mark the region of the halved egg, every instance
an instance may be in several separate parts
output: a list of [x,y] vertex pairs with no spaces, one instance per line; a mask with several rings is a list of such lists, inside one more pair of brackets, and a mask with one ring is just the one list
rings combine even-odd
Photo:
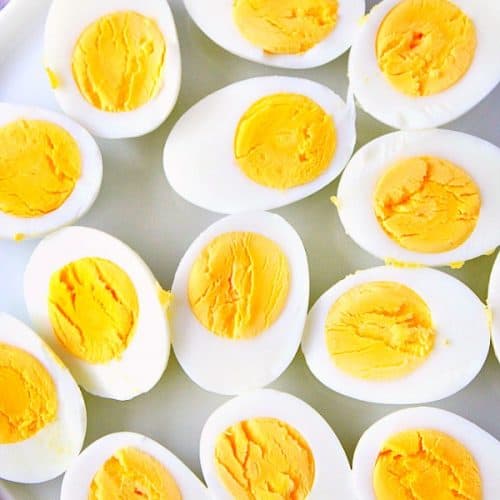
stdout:
[[414,404],[442,399],[462,389],[478,374],[486,359],[490,343],[488,319],[484,305],[472,291],[458,280],[442,272],[430,269],[405,269],[390,267],[378,267],[360,271],[341,280],[321,296],[312,308],[307,319],[302,348],[307,364],[315,376],[328,387],[344,395],[367,401],[385,404]]
[[0,238],[17,240],[36,237],[73,222],[86,213],[96,199],[101,185],[102,175],[102,160],[100,151],[95,141],[87,131],[64,115],[38,108],[0,103]]
[[500,476],[498,472],[498,459],[500,455],[500,442],[473,423],[457,415],[437,408],[417,407],[398,411],[380,419],[363,434],[355,450],[353,461],[353,474],[358,500],[385,500],[389,498],[447,499],[496,500],[500,489]]
[[103,436],[86,448],[67,471],[63,479],[60,500],[104,500],[137,498],[179,500],[201,500],[209,498],[207,490],[198,478],[172,453],[157,442],[143,435],[129,432],[121,432]]
[[491,324],[492,342],[497,358],[500,363],[500,258],[497,256],[490,275],[488,293],[488,306],[491,313]]
[[65,0],[54,0],[49,11],[45,30],[44,63],[57,100],[64,112],[88,128],[95,135],[108,138],[121,138],[141,136],[157,128],[167,117],[176,103],[181,81],[181,59],[175,24],[167,0],[143,0],[139,2],[132,0],[88,0],[76,3]]
[[500,234],[497,229],[500,212],[500,177],[497,172],[500,161],[500,148],[477,137],[449,130],[428,130],[424,131],[399,131],[378,138],[358,150],[346,168],[339,184],[337,201],[339,217],[346,231],[357,244],[375,256],[390,262],[400,262],[433,266],[449,265],[460,267],[463,262],[493,251],[500,243]]
[[26,268],[24,282],[26,304],[36,329],[68,366],[78,383],[90,393],[103,397],[126,400],[148,391],[158,382],[166,367],[170,350],[170,335],[166,312],[170,295],[160,288],[151,271],[138,255],[124,243],[101,231],[83,227],[71,227],[59,231],[44,239],[35,249]]
[[421,129],[441,126],[464,114],[491,92],[500,81],[500,62],[497,52],[499,44],[500,7],[498,3],[484,0],[384,0],[373,8],[356,37],[351,48],[348,71],[351,87],[361,107],[378,120],[398,129]]
[[333,181],[344,168],[352,154],[356,140],[355,119],[355,106],[351,97],[345,102],[327,87],[306,79],[277,76],[252,78],[232,84],[204,98],[184,114],[171,131],[164,148],[164,167],[167,178],[176,192],[195,205],[218,213],[234,213],[256,210],[265,210],[286,205],[311,195]]
[[56,477],[65,471],[81,450],[86,430],[86,412],[84,402],[79,389],[68,370],[47,345],[29,328],[24,324],[6,313],[0,313],[0,478],[21,483],[37,483],[47,481]]
[[172,286],[173,298],[172,314],[173,348],[181,367],[193,381],[208,391],[230,395],[265,386],[277,378],[293,360],[299,345],[306,317],[309,297],[309,274],[306,254],[300,237],[288,223],[278,215],[256,212],[226,217],[213,224],[196,238],[180,261]]

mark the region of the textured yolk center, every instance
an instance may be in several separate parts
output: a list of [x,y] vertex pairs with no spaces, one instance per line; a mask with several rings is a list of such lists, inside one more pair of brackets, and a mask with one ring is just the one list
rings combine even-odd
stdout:
[[132,339],[139,310],[138,299],[134,285],[126,273],[111,261],[99,258],[84,258],[68,264],[51,276],[49,288],[49,315],[55,335],[65,349],[78,358],[91,363],[104,363],[120,357]]
[[50,122],[31,120],[19,120],[0,127],[0,211],[16,216],[25,218],[42,216],[59,208],[71,194],[81,174],[81,157],[79,147],[71,135],[64,129]]
[[130,447],[119,450],[105,462],[95,475],[91,484],[89,494],[89,500],[177,500],[181,500],[181,494],[175,480],[167,469],[158,461],[148,454],[138,449]]
[[46,369],[37,359],[27,352],[14,346],[0,343],[0,444],[9,444],[25,440],[33,436],[56,418],[58,407],[57,391],[54,382]]
[[415,157],[403,160],[388,169],[378,182],[374,197],[374,210],[380,225],[391,238],[402,247],[412,251],[428,253],[438,253],[455,249],[466,241],[476,227],[481,207],[480,189],[466,172],[449,161],[432,157]]
[[404,0],[391,10],[381,24],[376,39],[376,53],[379,66],[385,76],[398,91],[411,96],[427,96],[441,92],[453,86],[466,74],[474,58],[476,47],[476,32],[473,22],[454,4],[447,0]]
[[272,325],[280,315],[288,297],[289,290],[290,274],[287,257],[275,242],[257,233],[236,232],[223,234],[217,237],[200,253],[190,272],[188,288],[189,302],[193,313],[203,326],[214,334],[231,339],[246,339],[255,337]]
[[241,118],[235,134],[234,149],[236,161],[246,176],[259,184],[272,188],[285,189],[296,187],[313,181],[327,169],[333,159],[336,148],[336,132],[333,119],[321,107],[308,97],[296,94],[275,94],[263,98],[253,104]]
[[482,500],[482,484],[478,466],[470,453],[460,442],[448,435],[439,431],[425,429],[421,430],[415,429],[393,435],[385,442],[379,453],[374,470],[373,485],[377,500]]
[[215,462],[220,479],[233,498],[240,500],[303,500],[307,498],[313,486],[315,474],[315,463],[313,454],[308,444],[300,433],[288,424],[273,418],[255,418],[234,424],[218,437],[215,450]]
[[327,316],[325,327],[326,342],[328,351],[334,362],[340,369],[357,378],[370,379],[392,379],[401,377],[409,373],[423,363],[434,347],[435,333],[429,308],[419,295],[409,288],[397,282],[371,282],[354,287],[342,295],[332,306]]
[[74,78],[82,96],[95,107],[101,110],[111,112],[122,112],[137,109],[154,98],[161,88],[166,54],[166,46],[164,38],[158,26],[154,20],[132,11],[118,12],[102,17],[86,28],[80,37],[73,52],[72,69]]

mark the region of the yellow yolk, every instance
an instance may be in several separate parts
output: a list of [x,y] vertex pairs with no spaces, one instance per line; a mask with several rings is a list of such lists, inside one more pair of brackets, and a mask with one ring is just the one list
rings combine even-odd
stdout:
[[218,437],[215,452],[215,462],[220,479],[233,498],[240,500],[305,500],[312,488],[315,474],[315,463],[313,454],[308,444],[299,432],[288,424],[273,418],[255,418],[234,424]]
[[64,129],[53,123],[36,120],[18,120],[0,127],[0,211],[14,216],[27,218],[43,216],[59,208],[71,194],[81,174],[81,157],[78,145],[72,136]]
[[66,350],[78,358],[91,363],[105,363],[120,357],[131,341],[139,311],[138,299],[134,285],[126,273],[111,261],[99,258],[84,258],[68,264],[51,276],[49,288],[49,316],[56,337]]
[[235,160],[246,176],[259,184],[272,188],[285,189],[296,187],[313,181],[327,169],[333,159],[336,148],[336,132],[333,120],[321,107],[308,97],[296,94],[275,94],[263,98],[253,104],[242,117],[237,128],[234,143]]
[[181,500],[181,494],[175,480],[167,469],[157,460],[148,454],[138,449],[130,447],[119,450],[105,462],[95,475],[91,484],[88,500],[109,500],[113,499],[128,500]]
[[459,441],[440,431],[421,429],[415,429],[399,433],[390,437],[384,444],[378,456],[373,475],[373,486],[377,500],[455,500],[459,499],[470,500],[482,500],[482,484],[478,466],[470,452]]
[[338,16],[338,0],[235,0],[233,4],[233,14],[235,22],[242,35],[250,42],[270,54],[299,54],[307,51],[325,39],[335,28]]
[[241,232],[234,232],[220,235],[210,242],[197,258],[190,272],[188,287],[189,303],[195,316],[204,327],[214,334],[231,339],[248,339],[257,336],[273,324],[279,316],[286,302],[289,292],[290,274],[287,257],[275,242],[257,233]]
[[386,233],[400,246],[411,251],[427,253],[438,253],[455,249],[466,241],[476,227],[481,207],[481,198],[479,188],[471,177],[463,170],[449,161],[433,157],[415,157],[400,161],[386,171],[377,183],[374,196],[374,208],[377,219]]
[[73,52],[72,66],[73,76],[82,96],[95,107],[101,110],[111,112],[122,112],[137,109],[151,100],[158,94],[163,82],[163,72],[166,54],[166,46],[164,38],[158,26],[154,20],[132,11],[125,11],[106,15],[87,27],[81,35]]
[[436,335],[432,323],[431,313],[427,305],[418,294],[404,285],[394,282],[371,282],[354,287],[338,298],[328,313],[325,325],[325,335],[328,352],[337,367],[354,377],[368,379],[394,379],[406,375],[422,364],[433,349]]
[[427,96],[441,92],[453,86],[466,74],[474,59],[476,47],[476,32],[473,22],[453,3],[447,0],[404,0],[391,10],[381,24],[376,39],[376,53],[379,66],[385,76],[398,91],[411,96]]
[[7,444],[19,442],[32,437],[47,425],[54,421],[57,415],[58,405],[57,391],[54,382],[46,368],[34,357],[26,351],[10,345],[0,343],[0,444]]

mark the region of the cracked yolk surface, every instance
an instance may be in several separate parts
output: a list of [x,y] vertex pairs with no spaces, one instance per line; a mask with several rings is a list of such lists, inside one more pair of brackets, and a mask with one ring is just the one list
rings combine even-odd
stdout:
[[254,103],[241,118],[236,131],[234,145],[234,152],[237,163],[247,177],[261,185],[278,189],[288,189],[311,182],[321,175],[328,167],[333,159],[336,148],[336,131],[332,116],[328,115],[318,104],[308,97],[297,94],[274,94],[263,98]]
[[379,223],[386,233],[400,246],[411,251],[427,253],[438,253],[455,249],[467,240],[476,227],[481,207],[481,197],[479,188],[468,173],[447,160],[433,157],[416,157],[403,160],[388,169],[378,181],[374,196],[374,210]]
[[122,112],[137,109],[151,100],[158,94],[163,82],[163,72],[166,54],[166,45],[165,40],[155,20],[132,11],[113,13],[102,17],[85,29],[78,40],[73,52],[72,69],[74,79],[83,97],[96,108],[110,112]]
[[476,47],[476,32],[474,24],[468,16],[453,3],[447,0],[404,0],[391,10],[381,24],[376,39],[376,54],[379,66],[385,76],[398,91],[411,96],[429,96],[443,91],[453,86],[466,74],[474,59]]
[[232,232],[219,235],[205,247],[194,263],[190,273],[188,287],[188,296],[191,309],[198,320],[206,329],[217,335],[232,339],[249,339],[259,335],[276,321],[284,307],[289,293],[290,273],[287,257],[275,242],[258,233],[244,232]]
[[390,437],[384,444],[378,455],[373,474],[373,486],[377,500],[482,500],[482,483],[478,466],[470,452],[456,439],[442,432],[428,429],[403,431]]
[[14,346],[0,343],[0,386],[1,390],[0,405],[0,444],[10,444],[25,440],[33,436],[47,425],[56,419],[58,407],[58,400],[56,387],[50,374],[40,361],[27,352]]
[[218,437],[215,450],[215,461],[218,474],[225,487],[234,498],[240,500],[303,500],[307,498],[313,486],[315,474],[315,463],[313,454],[308,444],[300,433],[289,425],[275,418],[255,418],[239,422],[231,427]]
[[434,347],[436,333],[433,327],[430,309],[418,294],[404,285],[394,282],[369,282],[354,287],[338,298],[329,311],[325,325],[325,336],[328,351],[334,363],[343,371],[357,378],[370,379],[392,379],[401,377],[411,372],[424,362]]
[[59,208],[71,194],[81,174],[81,155],[78,145],[74,139],[66,130],[51,122],[35,120],[18,120],[0,127],[0,211],[14,216],[27,218],[43,216]]
[[95,475],[91,483],[88,500],[109,500],[113,499],[128,500],[181,500],[181,494],[175,480],[167,469],[157,460],[150,455],[136,448],[131,447],[121,449],[106,461]]
[[338,0],[235,0],[233,4],[233,16],[240,33],[251,43],[269,54],[299,54],[307,51],[325,39],[335,28],[338,17]]
[[55,334],[60,343],[75,357],[91,363],[105,363],[119,358],[128,346],[133,336],[139,312],[139,306],[136,290],[128,275],[118,266],[109,260],[91,257],[82,259],[69,263],[51,276],[49,288],[49,316]]

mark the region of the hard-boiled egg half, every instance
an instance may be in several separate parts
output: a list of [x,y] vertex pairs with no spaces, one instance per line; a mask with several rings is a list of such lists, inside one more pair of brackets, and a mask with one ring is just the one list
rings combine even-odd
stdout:
[[21,483],[37,483],[47,481],[56,477],[65,471],[81,450],[86,430],[86,413],[83,399],[79,389],[68,370],[46,344],[28,327],[16,319],[4,313],[0,313],[0,478]]
[[405,269],[390,267],[379,267],[357,272],[340,281],[321,296],[310,311],[301,347],[307,363],[315,376],[328,387],[340,393],[362,400],[386,404],[412,404],[433,401],[449,396],[466,386],[478,373],[486,360],[490,343],[488,319],[485,307],[474,293],[458,280],[442,272],[430,269]]
[[403,129],[422,129],[440,126],[460,116],[477,104],[500,82],[500,60],[496,51],[500,43],[500,4],[487,0],[384,0],[374,6],[353,43],[350,54],[348,70],[351,86],[361,107],[375,118],[393,127]]
[[497,500],[500,489],[500,475],[498,471],[498,462],[500,455],[500,442],[473,423],[452,413],[434,408],[419,407],[398,411],[383,418],[371,426],[362,436],[355,450],[353,461],[353,476],[359,500],[416,499],[442,499]]
[[312,194],[330,183],[342,171],[352,154],[356,140],[355,121],[355,107],[351,97],[346,103],[327,87],[307,79],[274,76],[254,78],[234,83],[204,98],[184,114],[171,131],[164,148],[164,167],[167,178],[175,191],[191,203],[219,213],[234,213],[255,210],[265,210],[289,204]]
[[203,474],[212,497],[219,500],[279,498],[288,499],[334,499],[354,500],[350,467],[342,446],[330,426],[313,408],[294,396],[273,390],[259,390],[234,398],[217,409],[208,419],[202,431],[200,443],[200,458]]
[[170,295],[161,289],[150,270],[140,257],[124,243],[101,231],[82,227],[71,227],[59,231],[44,239],[35,249],[26,268],[24,283],[26,304],[37,331],[66,363],[78,383],[89,392],[99,396],[121,400],[126,400],[148,391],[155,385],[165,370],[170,350],[170,335],[166,312]]
[[495,263],[492,269],[489,282],[488,297],[488,305],[491,315],[491,324],[492,342],[497,358],[500,363],[500,257],[497,256]]
[[88,0],[81,2],[69,2],[65,0],[54,0],[50,9],[45,30],[44,63],[57,100],[64,111],[87,128],[95,135],[108,138],[120,138],[141,136],[155,129],[166,119],[176,102],[180,86],[181,74],[181,58],[174,19],[166,0]]
[[212,225],[198,236],[185,253],[177,269],[172,287],[173,297],[172,317],[173,347],[179,363],[190,378],[204,389],[217,393],[231,395],[267,385],[277,378],[291,362],[299,346],[306,317],[309,297],[309,274],[306,254],[300,238],[293,228],[280,216],[264,212],[254,212],[225,217]]
[[387,262],[401,262],[433,266],[450,265],[459,267],[463,262],[493,251],[500,244],[500,234],[497,228],[500,215],[500,177],[497,172],[500,161],[500,149],[492,144],[473,136],[448,130],[426,130],[428,131],[396,132],[380,137],[361,148],[353,157],[346,168],[339,184],[337,202],[340,219],[347,233],[364,249]]
[[104,436],[93,443],[82,452],[65,474],[62,485],[60,500],[103,500],[140,498],[164,500],[208,500],[209,496],[206,488],[194,474],[172,453],[154,440],[139,434],[128,432],[121,432]]
[[0,238],[19,240],[39,236],[75,221],[89,209],[98,195],[102,178],[102,158],[97,144],[87,131],[68,118],[60,114],[37,108],[0,103]]
[[185,5],[193,20],[204,33],[216,43],[231,53],[246,59],[271,66],[290,68],[310,68],[322,65],[338,57],[350,47],[358,24],[365,12],[365,0],[210,0],[184,0]]

